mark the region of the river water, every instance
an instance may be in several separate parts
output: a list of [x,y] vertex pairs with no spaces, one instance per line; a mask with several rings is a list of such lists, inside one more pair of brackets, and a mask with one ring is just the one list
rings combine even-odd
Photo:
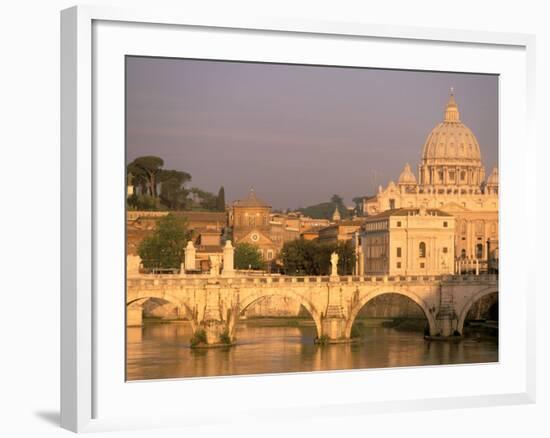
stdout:
[[315,330],[313,326],[302,321],[274,320],[247,320],[239,323],[236,330],[237,346],[224,349],[190,349],[191,328],[189,323],[184,321],[170,322],[145,322],[144,327],[127,327],[127,380],[138,380],[250,374],[374,368],[409,366],[498,362],[498,338],[472,335],[459,342],[424,341],[422,331],[401,331],[394,328],[387,328],[367,323],[363,330],[364,336],[361,342],[350,344],[338,344],[322,346],[314,344]]

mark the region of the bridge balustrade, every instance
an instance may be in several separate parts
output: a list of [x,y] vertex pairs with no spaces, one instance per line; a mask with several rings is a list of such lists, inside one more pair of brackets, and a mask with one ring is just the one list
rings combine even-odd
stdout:
[[[332,278],[328,276],[313,276],[301,277],[295,276],[229,277],[228,278],[203,276],[195,277],[190,276],[184,277],[175,277],[171,275],[158,275],[142,274],[138,277],[132,277],[127,279],[127,286],[133,288],[138,287],[147,288],[157,286],[194,285],[199,285],[205,282],[215,281],[221,284],[262,284],[273,283],[277,284],[284,283],[323,283],[330,282]],[[498,274],[482,274],[478,275],[464,275],[417,276],[337,276],[338,281],[343,283],[366,282],[389,282],[393,283],[408,282],[436,282],[440,281],[449,282],[493,282],[498,281]]]

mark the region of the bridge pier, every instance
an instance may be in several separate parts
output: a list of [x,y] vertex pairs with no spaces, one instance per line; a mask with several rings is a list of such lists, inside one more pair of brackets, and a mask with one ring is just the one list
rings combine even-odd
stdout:
[[440,300],[439,305],[439,309],[436,315],[436,321],[438,332],[437,334],[438,338],[456,338],[454,335],[457,324],[457,317],[455,309],[454,295],[451,289],[440,286],[439,287],[439,296]]
[[228,325],[223,321],[210,320],[208,321],[204,321],[198,325],[191,341],[191,347],[197,348],[220,347],[229,346],[233,345],[234,340],[230,332]]
[[452,336],[454,331],[453,328],[453,321],[450,317],[445,317],[437,320],[439,327],[439,336],[444,337],[450,337]]
[[326,318],[323,318],[321,322],[321,336],[317,340],[317,342],[322,344],[329,343],[339,343],[347,341],[345,331],[346,327],[346,320],[342,317],[330,317]]
[[330,278],[330,284],[328,287],[328,295],[327,306],[324,314],[321,318],[321,326],[319,335],[316,342],[320,344],[339,343],[350,341],[350,336],[346,333],[347,321],[344,315],[344,309],[342,305],[342,291],[339,278],[336,271],[338,258],[337,254],[333,253],[331,257],[332,271]]
[[127,307],[126,324],[128,326],[142,326],[143,320],[143,309],[141,305],[131,305]]

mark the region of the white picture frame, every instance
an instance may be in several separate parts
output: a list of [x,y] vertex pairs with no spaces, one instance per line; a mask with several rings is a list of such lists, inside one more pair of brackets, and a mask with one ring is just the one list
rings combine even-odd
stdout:
[[[535,340],[534,277],[516,250],[527,251],[535,246],[533,232],[522,242],[514,240],[510,232],[517,223],[526,223],[533,231],[536,226],[534,209],[521,208],[513,203],[518,199],[535,206],[536,192],[534,165],[536,150],[533,132],[535,39],[532,35],[384,26],[361,23],[320,22],[292,19],[240,17],[229,21],[216,15],[198,16],[191,11],[131,10],[91,6],[79,6],[62,11],[61,16],[61,296],[61,426],[75,432],[197,424],[207,424],[215,417],[217,422],[243,417],[272,418],[280,415],[294,418],[333,415],[360,415],[364,413],[530,403],[535,401]],[[414,371],[416,379],[445,379],[458,368],[423,367],[412,370],[370,370],[368,376],[371,381],[379,380],[379,392],[366,396],[331,392],[331,388],[352,386],[365,370],[276,376],[236,377],[127,384],[123,381],[116,384],[132,388],[129,395],[115,389],[107,395],[113,404],[124,404],[122,397],[169,393],[175,385],[185,384],[194,401],[194,411],[178,403],[169,411],[162,406],[146,407],[148,414],[109,410],[105,389],[113,376],[104,377],[107,360],[116,361],[121,355],[97,354],[105,345],[103,331],[97,318],[98,312],[108,312],[106,301],[97,299],[98,285],[108,280],[101,269],[102,258],[98,256],[106,245],[97,237],[109,235],[102,229],[106,210],[97,207],[105,202],[105,187],[110,174],[116,183],[117,159],[112,166],[96,150],[98,138],[104,138],[95,124],[101,121],[101,97],[96,93],[105,62],[126,50],[117,34],[117,25],[130,27],[136,45],[140,43],[139,34],[144,32],[163,33],[185,29],[205,34],[233,30],[241,41],[254,39],[266,34],[275,38],[339,38],[338,44],[359,44],[363,41],[382,42],[388,46],[403,44],[424,50],[427,55],[450,44],[458,50],[479,48],[513,56],[517,75],[503,86],[502,93],[514,89],[513,97],[501,105],[501,122],[509,120],[507,102],[516,102],[515,114],[523,115],[511,137],[522,142],[524,155],[516,173],[519,182],[505,194],[501,204],[501,215],[507,218],[501,225],[502,241],[510,234],[509,243],[504,245],[501,270],[514,266],[505,280],[520,294],[515,336],[517,363],[510,372],[509,387],[500,390],[482,389],[483,393],[440,389],[420,398],[413,390],[407,393],[395,387],[384,396],[382,383],[395,381],[397,386],[404,384]],[[274,393],[269,401],[257,398],[251,406],[239,398],[233,400],[233,410],[224,411],[220,405],[200,405],[208,399],[200,396],[219,387],[225,392],[238,390],[250,395],[259,387],[266,394]],[[295,404],[287,404],[284,397],[277,397],[276,388],[283,383],[311,389],[325,384],[328,391],[298,398]],[[165,56],[172,48],[160,37],[150,39],[149,54],[163,48]],[[501,160],[501,176],[505,182],[511,174],[504,148]],[[454,62],[443,59],[449,70],[460,71],[460,56]],[[462,366],[466,373],[496,371],[474,366]],[[125,320],[113,308],[113,325]],[[110,48],[106,49],[105,38],[112,38]],[[94,27],[106,23],[105,32]],[[115,342],[109,351],[114,351],[121,346]],[[422,68],[419,61],[409,68]],[[488,61],[472,59],[471,63]],[[490,72],[499,73],[498,66]],[[509,342],[501,336],[501,343]]]

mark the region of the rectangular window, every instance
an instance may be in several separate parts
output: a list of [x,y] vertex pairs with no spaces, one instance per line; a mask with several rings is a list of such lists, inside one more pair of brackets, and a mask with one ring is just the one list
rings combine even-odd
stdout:
[[401,227],[402,225],[401,221],[397,221],[397,227]]
[[447,247],[443,247],[443,253],[446,253],[444,254],[448,253],[448,248]]
[[399,270],[401,267],[401,262],[397,262],[397,265],[396,265]]
[[397,247],[397,257],[401,257],[402,255],[402,251],[401,247]]
[[389,208],[393,210],[394,208],[395,210],[395,201],[394,199],[390,199],[389,202]]
[[446,227],[444,228],[448,227],[448,222],[446,221],[443,222],[443,227]]
[[425,267],[425,263],[420,263],[420,268],[424,268]]

